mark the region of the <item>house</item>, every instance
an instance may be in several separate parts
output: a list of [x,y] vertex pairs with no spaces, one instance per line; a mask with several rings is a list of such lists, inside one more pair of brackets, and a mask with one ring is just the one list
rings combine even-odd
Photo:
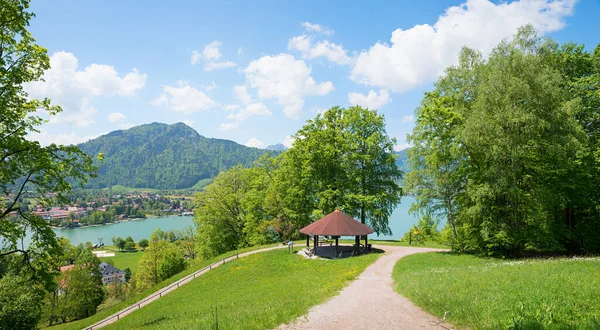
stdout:
[[125,276],[125,272],[103,261],[99,266],[101,271],[102,277],[102,282],[107,285],[115,283],[118,281],[121,283],[126,283]]

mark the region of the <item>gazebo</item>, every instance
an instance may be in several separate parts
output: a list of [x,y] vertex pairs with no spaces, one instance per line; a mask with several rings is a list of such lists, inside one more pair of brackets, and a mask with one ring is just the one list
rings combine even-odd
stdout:
[[358,247],[360,243],[360,236],[365,236],[365,248],[367,247],[368,239],[367,235],[374,233],[373,229],[345,214],[338,209],[317,221],[299,230],[299,232],[306,235],[306,242],[308,249],[310,246],[310,235],[313,235],[314,239],[314,253],[317,254],[318,242],[318,236],[330,236],[335,237],[336,257],[338,250],[338,240],[340,236],[355,236],[355,246]]

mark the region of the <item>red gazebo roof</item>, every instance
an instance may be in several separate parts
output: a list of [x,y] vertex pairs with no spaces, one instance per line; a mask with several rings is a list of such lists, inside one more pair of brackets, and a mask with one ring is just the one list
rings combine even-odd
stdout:
[[317,221],[301,229],[300,228],[300,233],[308,235],[345,236],[352,236],[367,235],[375,232],[371,228],[365,225],[336,209],[336,210]]

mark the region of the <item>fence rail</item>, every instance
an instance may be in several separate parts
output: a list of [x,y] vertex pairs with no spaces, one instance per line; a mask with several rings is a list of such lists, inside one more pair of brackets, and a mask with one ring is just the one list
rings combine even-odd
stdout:
[[[119,320],[121,317],[130,313],[134,310],[139,309],[159,298],[173,290],[203,274],[213,268],[217,267],[235,259],[239,259],[239,253],[237,253],[229,257],[224,258],[190,274],[175,282],[159,290],[159,291],[144,298],[138,302],[84,329],[85,330],[92,330],[97,329]],[[243,256],[263,251],[271,250],[275,248],[268,248],[266,249],[256,250],[241,254]]]

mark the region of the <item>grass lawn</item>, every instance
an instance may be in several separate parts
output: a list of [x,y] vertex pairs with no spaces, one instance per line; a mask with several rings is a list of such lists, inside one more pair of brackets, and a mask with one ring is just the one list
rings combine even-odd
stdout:
[[164,297],[108,326],[107,329],[192,329],[212,329],[217,328],[216,318],[218,313],[218,327],[225,329],[269,329],[291,321],[307,313],[310,307],[324,302],[338,292],[381,255],[377,253],[356,257],[337,260],[322,260],[306,259],[296,254],[291,254],[285,249],[252,255],[226,264],[208,273]]
[[[57,325],[50,327],[46,327],[44,323],[39,326],[54,330],[78,330],[87,327],[139,301],[157,291],[198,270],[215,262],[236,254],[236,251],[231,251],[208,260],[196,260],[184,271],[160,283],[155,286],[144,291],[110,308],[100,311],[94,315],[85,319],[75,321]],[[246,248],[239,250],[239,253],[269,247],[282,245],[280,243],[266,245]],[[100,249],[111,250],[111,246],[106,246]]]
[[122,270],[126,268],[130,268],[133,274],[135,274],[138,268],[138,263],[142,256],[144,252],[141,250],[134,252],[124,252],[114,251],[115,255],[114,257],[99,257],[100,261],[104,261],[111,260],[114,262],[114,266]]
[[480,258],[469,255],[457,255],[449,253],[424,253],[405,257],[395,265],[393,276],[397,291],[427,311],[441,318],[446,314],[446,320],[459,327],[466,327],[474,329],[600,329],[600,258],[587,258],[529,259],[512,261]]

